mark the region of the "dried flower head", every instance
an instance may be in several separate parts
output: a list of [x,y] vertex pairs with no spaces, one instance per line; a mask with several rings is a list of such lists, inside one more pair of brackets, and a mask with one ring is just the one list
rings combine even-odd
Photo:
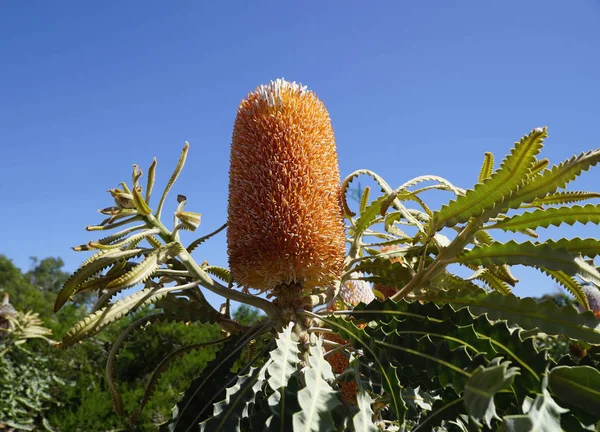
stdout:
[[[355,306],[362,302],[367,304],[374,300],[375,298],[371,285],[367,282],[363,280],[349,280],[344,283],[340,289],[339,296],[345,303]],[[354,272],[349,275],[353,278],[360,278],[364,276],[361,272]]]
[[232,137],[227,232],[229,263],[234,280],[243,287],[269,290],[288,284],[297,284],[305,290],[329,284],[341,274],[345,252],[345,244],[338,161],[333,130],[327,110],[315,94],[299,84],[279,79],[256,89],[239,106]]

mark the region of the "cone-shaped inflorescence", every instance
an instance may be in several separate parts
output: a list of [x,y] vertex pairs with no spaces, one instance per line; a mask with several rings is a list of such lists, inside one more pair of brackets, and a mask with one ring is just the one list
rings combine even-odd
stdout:
[[232,137],[227,234],[229,262],[234,281],[246,288],[274,291],[280,294],[283,287],[294,286],[305,292],[315,287],[328,285],[341,274],[345,252],[345,244],[338,161],[333,130],[327,110],[315,94],[297,83],[279,79],[256,89],[239,106]]

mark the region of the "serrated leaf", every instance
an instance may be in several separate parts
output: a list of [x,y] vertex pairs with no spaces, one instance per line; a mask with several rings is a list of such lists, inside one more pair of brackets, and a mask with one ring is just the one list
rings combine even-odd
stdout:
[[180,243],[176,242],[172,242],[148,254],[144,260],[128,272],[116,279],[110,282],[106,287],[107,290],[119,290],[137,285],[144,282],[147,279],[158,269],[160,265],[172,257],[184,250]]
[[490,152],[486,152],[484,156],[484,161],[481,168],[479,173],[478,182],[481,183],[492,175],[494,163],[494,155]]
[[193,252],[196,248],[210,238],[226,228],[228,224],[224,224],[216,230],[209,234],[199,238],[188,245],[188,247],[186,248],[189,253]]
[[366,385],[363,381],[359,368],[360,363],[357,357],[351,357],[349,361],[349,366],[354,370],[354,379],[357,385],[357,400],[358,412],[354,415],[352,420],[355,431],[372,432],[378,432],[379,430],[373,422],[373,417],[374,413],[372,407],[373,400],[367,391]]
[[534,207],[539,207],[545,205],[560,205],[573,203],[590,199],[600,198],[600,193],[583,191],[562,191],[546,195],[544,197],[535,199],[529,206]]
[[156,157],[154,157],[152,162],[148,170],[147,183],[145,198],[145,201],[149,206],[151,195],[155,181],[155,180],[157,161]]
[[200,432],[240,431],[240,421],[247,403],[253,398],[253,388],[258,379],[257,368],[251,368],[249,374],[238,376],[235,385],[226,389],[224,400],[214,404],[214,409],[213,416],[204,421],[200,425]]
[[552,208],[519,214],[501,221],[485,227],[485,229],[500,229],[507,231],[515,232],[521,230],[529,229],[546,228],[551,225],[555,226],[559,226],[564,223],[572,225],[578,222],[584,224],[591,223],[596,224],[600,224],[600,205],[589,204],[585,206],[577,206]]
[[157,218],[160,218],[163,206],[167,196],[171,188],[177,179],[183,168],[186,160],[189,148],[189,144],[190,143],[186,142],[183,148],[178,161],[176,167],[167,184],[160,199],[159,204],[157,208],[156,214]]
[[552,335],[562,335],[575,340],[582,340],[592,344],[600,344],[600,321],[590,312],[580,314],[573,306],[567,306],[560,308],[553,302],[549,301],[537,302],[531,298],[519,298],[512,294],[506,295],[495,292],[489,293],[481,289],[477,291],[472,290],[440,292],[430,292],[415,296],[419,300],[452,305],[456,308],[468,307],[471,312],[477,315],[486,314],[492,320],[504,320],[517,325],[526,330],[538,328],[543,332]]
[[390,197],[387,195],[383,195],[370,203],[360,215],[356,222],[354,233],[355,237],[361,236],[364,231],[370,226],[371,226],[380,214],[382,207],[386,201]]
[[114,250],[102,251],[89,258],[75,273],[71,275],[57,295],[53,312],[57,312],[66,302],[79,285],[91,278],[99,272],[111,265],[121,260],[126,259],[140,255],[146,251],[142,249],[134,249],[130,250]]
[[[388,358],[383,359],[378,356],[379,350],[373,345],[373,341],[366,333],[364,329],[358,329],[354,323],[340,318],[332,317],[326,318],[314,315],[315,318],[318,318],[329,325],[333,329],[337,331],[345,339],[350,339],[358,343],[372,358],[381,376],[383,386],[389,393],[391,397],[390,407],[399,419],[403,421],[406,411],[406,407],[401,394],[402,389],[396,373],[396,367],[390,363]],[[363,307],[362,302],[358,307]],[[373,301],[371,304],[377,303]]]
[[513,383],[515,376],[519,374],[518,368],[513,367],[509,368],[510,362],[500,362],[498,357],[495,362],[487,367],[481,366],[474,370],[464,390],[463,399],[468,414],[478,422],[482,421],[489,427],[491,427],[491,422],[494,418],[498,418],[494,401],[494,396],[500,391],[508,387]]
[[187,229],[191,231],[195,231],[199,227],[201,220],[201,214],[192,212],[182,211],[175,212],[175,217],[179,219]]
[[99,249],[104,250],[121,248],[133,243],[137,244],[138,243],[145,238],[159,233],[159,229],[149,229],[136,234],[130,236],[122,240],[115,243],[102,243],[102,241],[94,242],[90,242],[89,245],[90,249]]
[[549,386],[553,393],[569,405],[576,405],[590,414],[598,416],[600,412],[600,371],[590,366],[558,366],[551,370],[549,376]]
[[137,212],[142,216],[146,216],[152,213],[152,211],[148,205],[145,201],[141,193],[141,186],[136,186],[133,190],[133,198]]
[[322,339],[318,338],[316,344],[309,346],[309,356],[308,361],[309,365],[302,371],[305,379],[305,385],[298,393],[298,401],[302,410],[293,415],[293,426],[294,432],[311,432],[334,431],[334,423],[331,411],[341,404],[338,394],[327,381],[333,381],[334,377],[331,366],[324,357],[324,353],[322,347]]
[[555,192],[559,189],[564,187],[582,173],[600,162],[600,149],[598,149],[572,158],[548,170],[546,170],[534,177],[507,201],[503,207],[506,209],[514,209],[525,203],[531,203],[535,200],[546,196]]
[[560,423],[560,416],[568,411],[557,404],[552,398],[548,391],[544,389],[542,394],[538,395],[527,413],[523,415],[513,415],[504,417],[500,430],[507,432],[554,432],[562,430]]
[[270,353],[271,362],[267,369],[269,377],[268,382],[269,386],[275,392],[267,399],[272,410],[279,411],[279,418],[281,422],[285,421],[285,416],[284,412],[285,408],[286,388],[291,377],[298,369],[300,351],[298,347],[298,341],[294,340],[292,332],[295,323],[291,322],[277,335],[276,342],[277,348]]
[[581,305],[587,310],[589,310],[589,306],[588,299],[580,283],[565,273],[561,271],[555,271],[544,269],[539,269],[548,275],[558,283],[564,288],[568,290]]
[[196,301],[191,301],[184,297],[179,297],[174,294],[169,294],[155,303],[155,306],[162,309],[167,316],[173,316],[182,321],[208,323],[215,323],[223,320],[224,316],[221,314],[208,303],[202,304]]
[[225,268],[222,267],[209,265],[210,266],[202,267],[204,271],[212,275],[217,277],[228,284],[231,280],[231,274],[229,270]]
[[560,243],[556,242],[539,243],[535,244],[530,242],[518,243],[511,241],[507,243],[495,243],[483,246],[476,246],[472,250],[462,253],[454,261],[467,265],[482,265],[487,266],[493,264],[525,265],[557,271],[562,271],[571,276],[577,275],[587,280],[593,280],[600,281],[600,274],[597,270],[575,254],[587,253],[600,247],[600,241],[574,239],[572,240],[561,240]]
[[489,178],[482,183],[478,183],[475,187],[444,206],[434,214],[432,225],[436,232],[444,227],[451,227],[467,221],[472,217],[480,216],[486,211],[491,218],[500,213],[500,204],[511,196],[523,183],[536,159],[536,155],[541,151],[543,139],[547,136],[546,128],[539,128],[533,130],[530,134],[525,136],[514,146],[512,151],[503,161],[499,169]]
[[87,316],[77,323],[63,338],[59,346],[62,348],[72,345],[86,338],[98,333],[107,326],[133,311],[153,303],[165,296],[170,292],[182,289],[179,285],[172,287],[146,288],[116,302]]
[[364,212],[368,203],[370,194],[370,187],[366,186],[364,189],[360,202],[359,207],[359,212],[362,213]]

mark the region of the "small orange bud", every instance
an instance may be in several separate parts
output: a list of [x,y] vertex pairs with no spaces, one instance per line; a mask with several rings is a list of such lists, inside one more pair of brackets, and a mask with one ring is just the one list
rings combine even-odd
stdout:
[[333,130],[326,108],[313,92],[298,84],[279,79],[256,89],[239,106],[232,137],[227,232],[229,263],[234,280],[245,288],[271,290],[280,285],[299,284],[305,291],[317,286],[326,286],[341,275],[345,251],[345,241],[338,161]]

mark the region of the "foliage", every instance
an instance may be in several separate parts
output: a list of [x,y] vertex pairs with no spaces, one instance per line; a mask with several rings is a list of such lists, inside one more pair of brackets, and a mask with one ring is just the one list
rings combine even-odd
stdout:
[[[600,206],[586,203],[570,206],[599,196],[593,193],[564,191],[567,184],[600,162],[600,149],[579,155],[552,167],[540,155],[548,131],[539,127],[518,141],[496,170],[492,153],[486,153],[476,186],[466,191],[437,176],[419,176],[394,189],[369,169],[356,171],[342,182],[349,245],[343,277],[332,287],[317,288],[298,297],[278,290],[273,301],[236,288],[227,270],[195,262],[190,253],[215,233],[206,234],[186,247],[179,238],[180,229],[198,230],[199,214],[185,211],[186,198],[180,194],[171,229],[161,221],[161,211],[170,188],[182,171],[189,147],[187,143],[155,211],[150,206],[156,161],[151,166],[145,191],[140,184],[141,172],[135,165],[131,183],[109,190],[116,204],[101,211],[109,217],[88,231],[122,230],[114,234],[75,248],[96,252],[65,283],[57,297],[56,308],[83,292],[98,292],[94,312],[81,319],[64,337],[62,347],[93,336],[112,323],[128,323],[108,328],[115,343],[108,358],[107,377],[115,407],[136,424],[156,401],[165,404],[175,391],[154,386],[161,375],[185,370],[180,399],[160,430],[252,431],[449,430],[596,430],[600,422],[597,382],[600,375],[600,324],[593,308],[600,283],[600,273],[593,260],[600,252],[600,241],[594,238],[538,241],[536,230],[556,224],[600,224]],[[510,291],[517,281],[512,271],[517,264],[533,267],[552,277],[575,297],[579,306],[516,297]],[[339,293],[351,278],[374,282],[378,300],[355,306],[345,303]],[[160,326],[167,328],[213,329],[201,338],[198,332],[174,346],[153,345],[144,335]],[[139,374],[148,376],[146,394],[138,409],[122,401],[130,363]],[[351,210],[346,199],[352,181],[363,174],[372,177],[382,192],[364,188],[357,213]],[[434,212],[421,197],[432,188],[448,192],[453,198]],[[229,300],[260,308],[266,316],[257,321],[243,309],[237,320],[229,315]],[[527,242],[497,241],[491,235],[500,230],[535,239]],[[202,354],[204,367],[191,370],[172,362]],[[218,310],[205,299],[206,289],[227,299]],[[151,350],[144,368],[137,364]],[[141,290],[122,290],[136,286]]]

